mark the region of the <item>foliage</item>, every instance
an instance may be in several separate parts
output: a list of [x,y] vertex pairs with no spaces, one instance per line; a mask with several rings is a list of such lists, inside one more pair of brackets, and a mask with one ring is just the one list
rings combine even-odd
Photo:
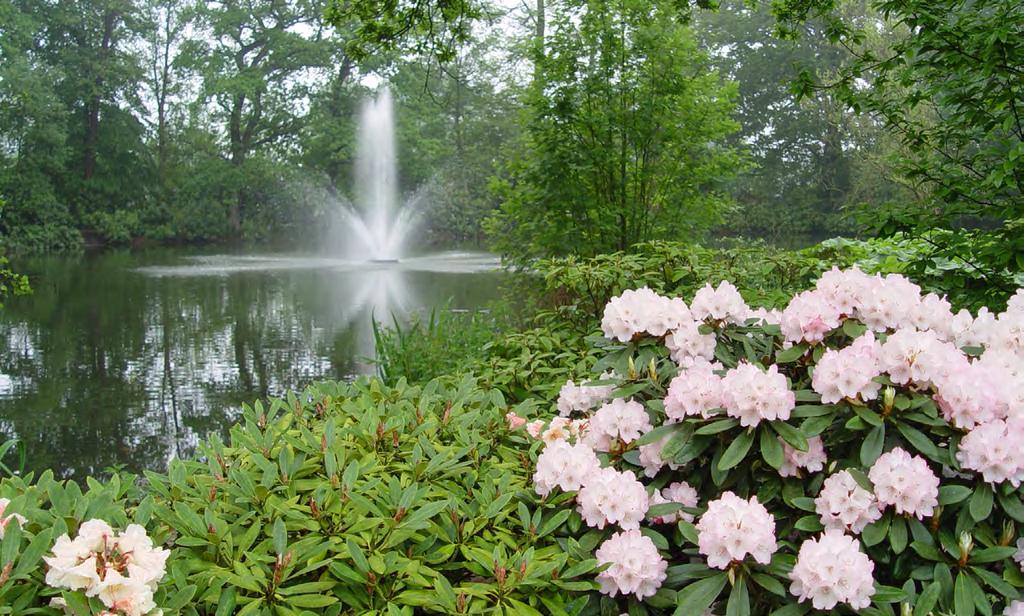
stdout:
[[[846,469],[866,491],[874,489],[867,471],[882,453],[899,447],[921,457],[936,478],[938,503],[932,515],[897,515],[891,508],[852,537],[873,562],[875,587],[871,605],[856,612],[876,616],[898,613],[992,614],[1020,597],[1024,576],[1013,558],[1024,514],[1021,489],[1007,481],[986,481],[961,465],[957,453],[966,431],[950,422],[949,409],[940,410],[934,397],[938,385],[895,381],[884,373],[873,380],[881,391],[876,398],[856,395],[833,402],[823,401],[819,383],[810,378],[826,350],[845,348],[868,328],[851,315],[816,344],[788,342],[779,327],[751,318],[744,323],[707,319],[699,331],[715,335],[717,374],[745,362],[764,367],[776,366],[795,393],[796,406],[786,416],[745,427],[722,408],[709,409],[707,414],[665,420],[671,381],[689,370],[671,359],[663,339],[641,332],[626,344],[598,337],[594,343],[603,353],[590,378],[609,369],[619,376],[604,381],[615,385],[614,397],[640,402],[653,427],[638,439],[615,439],[600,457],[602,464],[643,476],[651,463],[642,461],[640,447],[657,446],[660,470],[644,479],[649,491],[681,480],[696,488],[700,502],[694,507],[672,502],[652,505],[642,531],[668,560],[667,576],[657,593],[641,602],[634,598],[602,599],[606,613],[654,614],[699,615],[715,605],[727,614],[804,614],[812,611],[807,603],[798,603],[787,590],[800,544],[823,530],[814,502],[825,477]],[[744,499],[753,496],[772,513],[777,549],[769,563],[757,564],[747,557],[716,569],[706,565],[706,551],[698,549],[698,527],[686,520],[661,524],[660,519],[677,513],[700,517],[709,503],[729,490]],[[829,461],[824,466],[783,477],[779,471],[791,452],[807,451],[812,438],[821,437]],[[601,530],[583,527],[575,534],[583,544],[595,546],[615,533],[615,526]],[[574,495],[579,503],[583,492],[555,492],[546,498]],[[581,525],[580,516],[573,510],[567,523]],[[892,325],[877,335],[883,341],[893,333]],[[590,415],[590,431],[599,422]],[[842,606],[826,613],[846,613]],[[976,357],[983,349],[966,349]]]
[[489,221],[489,232],[498,251],[521,262],[540,256],[595,253],[628,249],[635,244],[652,239],[697,236],[706,231],[731,204],[721,182],[742,165],[739,151],[721,142],[738,127],[731,118],[736,88],[721,81],[673,3],[666,2],[593,0],[556,3],[550,19],[552,30],[527,101],[529,127],[521,150],[496,188],[503,199],[502,210]]
[[[804,72],[796,90],[804,96],[818,87],[830,87],[837,98],[855,110],[877,116],[900,140],[904,150],[897,160],[898,168],[927,196],[927,210],[912,202],[897,202],[882,212],[872,211],[869,223],[883,235],[900,230],[916,233],[933,228],[954,230],[979,223],[999,228],[1003,241],[1012,242],[1022,214],[1024,135],[1018,101],[1024,57],[1024,40],[1021,36],[1024,6],[1008,0],[985,0],[968,4],[953,1],[909,0],[879,0],[871,5],[904,33],[883,50],[874,49],[860,24],[843,21],[831,1],[783,1],[772,4],[783,30],[791,34],[795,24],[814,16],[825,20],[828,39],[853,51],[855,55],[836,77],[822,83],[812,75]],[[981,259],[990,254],[965,252],[958,256],[994,273],[1001,271],[1006,256],[997,254],[993,263]],[[862,87],[862,80],[869,80],[871,87]]]
[[[575,579],[593,569],[593,562],[578,562],[571,542],[556,544],[553,535],[566,516],[551,516],[552,507],[528,507],[525,440],[505,429],[506,404],[499,393],[479,388],[472,379],[443,379],[412,388],[401,381],[392,389],[375,380],[318,384],[297,395],[246,408],[227,445],[212,438],[196,460],[173,460],[167,474],[147,473],[144,483],[117,472],[106,482],[91,480],[84,495],[74,482],[57,482],[48,471],[37,478],[10,477],[0,481],[0,496],[12,499],[6,513],[18,512],[29,518],[21,533],[11,523],[1,549],[4,563],[14,563],[11,578],[0,585],[1,602],[18,610],[40,609],[54,592],[45,588],[39,559],[58,535],[95,516],[121,527],[130,521],[144,525],[155,540],[173,549],[158,603],[166,614],[384,614],[501,612],[532,615],[564,606],[566,589],[592,589],[592,583]],[[515,407],[520,414],[532,415],[532,404]]]

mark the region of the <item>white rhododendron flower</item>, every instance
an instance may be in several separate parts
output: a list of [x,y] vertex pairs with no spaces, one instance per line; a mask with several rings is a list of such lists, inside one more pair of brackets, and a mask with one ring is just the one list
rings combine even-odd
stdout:
[[1024,616],[1024,601],[1017,600],[1009,603],[1003,612],[1003,616]]
[[841,319],[842,311],[832,303],[825,294],[817,291],[808,291],[796,295],[782,312],[780,326],[786,340],[794,343],[805,342],[813,344],[821,342],[827,334],[841,325]]
[[693,319],[700,321],[712,321],[742,324],[750,313],[750,309],[742,298],[737,289],[733,284],[727,281],[721,281],[717,288],[713,288],[708,283],[696,293],[690,306],[690,311]]
[[612,298],[605,308],[601,326],[606,338],[628,342],[638,335],[648,335],[658,338],[663,337],[670,330],[676,329],[686,322],[693,320],[690,311],[681,299],[663,297],[646,287],[634,290],[626,290],[619,296]]
[[782,477],[798,476],[798,468],[813,472],[821,471],[827,461],[827,457],[821,437],[816,436],[808,439],[808,450],[805,452],[795,449],[782,439],[778,439],[783,447],[784,458],[782,466],[778,470]]
[[672,358],[678,365],[684,367],[692,365],[697,358],[702,358],[709,361],[714,359],[716,344],[716,337],[714,333],[702,334],[699,330],[702,323],[698,321],[688,321],[672,331],[666,338],[666,346],[669,350]]
[[872,493],[860,486],[848,471],[844,470],[827,477],[814,503],[822,524],[828,529],[848,530],[854,533],[859,533],[869,524],[879,519],[882,515],[882,508]]
[[901,385],[912,383],[922,387],[927,387],[942,380],[954,372],[969,368],[969,362],[966,356],[952,344],[941,340],[931,331],[920,331],[912,329],[901,329],[890,335],[881,346],[881,364],[893,382]]
[[615,524],[625,530],[639,529],[649,507],[649,497],[643,484],[629,471],[621,472],[611,468],[603,468],[589,474],[577,495],[577,510],[587,525],[601,529],[607,524]]
[[[682,481],[673,483],[660,490],[654,490],[651,499],[651,505],[677,503],[690,508],[696,507],[698,500],[698,495],[695,489],[686,482]],[[674,513],[663,516],[652,517],[652,522],[659,524],[672,524],[681,520],[691,523],[695,517],[691,514],[681,510]]]
[[866,332],[847,347],[840,350],[827,349],[815,367],[812,377],[812,388],[821,395],[821,403],[826,404],[833,404],[845,398],[867,401],[876,399],[882,385],[873,379],[881,375],[882,371],[879,361],[881,347],[871,332]]
[[551,443],[545,448],[538,458],[533,480],[536,492],[541,496],[545,496],[557,486],[564,491],[578,491],[586,479],[600,468],[600,463],[593,451],[584,444],[570,445],[565,439]]
[[980,362],[974,362],[949,374],[937,381],[935,399],[945,419],[955,426],[966,429],[970,429],[977,425],[1006,417],[1009,409],[1007,396],[1012,378],[988,367]]
[[912,456],[901,448],[897,447],[879,457],[872,466],[868,474],[869,478],[874,486],[876,498],[883,506],[892,505],[898,514],[909,514],[921,518],[932,515],[934,507],[938,505],[938,495],[939,479],[929,467],[925,459],[919,456]]
[[775,537],[775,520],[763,505],[759,503],[755,495],[746,501],[727,490],[719,499],[709,502],[707,512],[702,515],[697,525],[699,551],[707,557],[708,566],[725,570],[732,561],[742,561],[749,553],[758,563],[768,564],[777,547]]
[[662,458],[661,454],[664,447],[671,438],[671,435],[667,435],[659,440],[639,447],[639,464],[644,467],[644,475],[649,478],[655,477],[661,469],[667,466],[672,470],[677,470],[680,466]]
[[846,603],[855,609],[863,609],[869,606],[874,592],[873,563],[859,548],[858,541],[838,530],[827,530],[817,539],[810,539],[803,542],[799,550],[797,561],[789,575],[792,582],[790,590],[801,602],[810,599],[816,610],[830,610],[839,603]]
[[1017,540],[1016,546],[1017,550],[1014,556],[1014,560],[1018,563],[1023,573],[1024,571],[1024,538],[1022,538]]
[[[614,390],[614,385],[591,385],[589,380],[577,385],[570,379],[562,386],[557,403],[557,407],[561,415],[567,417],[574,412],[586,412],[610,398]],[[611,376],[605,374],[602,379]]]
[[5,529],[10,522],[16,522],[19,526],[23,526],[28,521],[25,517],[17,513],[5,513],[10,503],[10,499],[4,498],[0,498],[0,539],[4,538]]
[[45,579],[47,584],[53,587],[84,591],[86,597],[98,597],[105,606],[126,616],[139,616],[152,613],[156,608],[153,595],[165,573],[165,564],[169,554],[168,550],[154,547],[144,528],[134,523],[118,536],[105,521],[93,519],[85,522],[79,528],[78,536],[72,541],[66,533],[58,538],[53,547],[53,555],[43,557],[49,567]]
[[1007,481],[1016,489],[1024,480],[1024,419],[1016,418],[1008,421],[998,420],[978,425],[961,440],[956,456],[962,468],[979,472],[987,483],[997,484]]
[[590,419],[585,441],[590,446],[596,451],[605,452],[609,451],[613,442],[618,441],[629,443],[639,438],[642,434],[651,430],[653,426],[643,405],[636,401],[617,398],[602,406]]
[[795,406],[795,394],[790,390],[785,376],[778,372],[777,366],[773,364],[765,371],[750,363],[742,362],[736,367],[728,371],[722,380],[722,401],[728,415],[740,419],[740,424],[745,427],[756,426],[763,420],[786,420]]
[[716,374],[714,365],[705,361],[698,361],[682,371],[670,382],[664,403],[666,415],[670,422],[679,422],[690,416],[709,417],[712,410],[723,407],[723,391],[722,378]]
[[595,557],[600,565],[609,564],[608,568],[598,574],[597,579],[601,586],[601,592],[613,597],[620,593],[624,595],[632,594],[639,600],[654,595],[666,578],[667,563],[660,555],[651,539],[643,535],[637,530],[627,530],[613,535],[599,546],[595,553]]

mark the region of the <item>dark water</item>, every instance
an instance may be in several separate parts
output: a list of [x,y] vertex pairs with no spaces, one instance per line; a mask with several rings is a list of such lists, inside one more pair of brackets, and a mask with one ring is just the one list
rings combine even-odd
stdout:
[[320,257],[237,255],[206,256],[171,250],[105,253],[74,258],[50,258],[18,263],[17,268],[30,275],[33,295],[9,300],[0,315],[0,441],[17,437],[25,445],[25,470],[53,469],[63,476],[82,477],[118,463],[134,470],[163,468],[172,456],[187,456],[205,434],[225,430],[240,412],[240,404],[302,386],[318,378],[343,378],[373,370],[372,313],[380,320],[436,306],[476,309],[497,297],[501,274],[489,255],[450,253],[411,259],[400,264],[352,263]]

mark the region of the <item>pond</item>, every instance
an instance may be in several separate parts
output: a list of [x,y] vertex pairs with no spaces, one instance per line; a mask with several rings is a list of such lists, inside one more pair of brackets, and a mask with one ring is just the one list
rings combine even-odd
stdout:
[[10,299],[0,312],[0,340],[5,344],[0,362],[0,441],[17,437],[24,445],[24,470],[53,469],[59,476],[81,478],[119,464],[133,471],[164,468],[172,457],[189,455],[201,439],[214,431],[225,434],[245,403],[301,387],[317,379],[342,379],[374,371],[372,320],[385,321],[434,308],[481,309],[498,296],[501,276],[496,258],[487,254],[455,252],[419,256],[397,263],[359,263],[319,256],[287,254],[202,254],[189,250],[108,251],[74,258],[47,258],[17,263],[18,269],[30,276],[33,295]]

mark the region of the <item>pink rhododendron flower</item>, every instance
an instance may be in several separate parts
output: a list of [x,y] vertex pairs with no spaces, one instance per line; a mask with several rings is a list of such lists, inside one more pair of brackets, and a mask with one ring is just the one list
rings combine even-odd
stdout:
[[847,347],[840,350],[827,349],[815,367],[812,377],[812,388],[821,395],[822,404],[834,404],[845,398],[867,401],[876,399],[882,385],[873,380],[883,373],[879,361],[881,347],[871,332],[866,332]]
[[655,477],[661,469],[667,466],[672,470],[677,470],[681,466],[663,459],[661,455],[662,450],[666,443],[671,439],[671,435],[662,438],[656,442],[645,445],[639,446],[639,459],[640,465],[644,467],[644,475],[650,478]]
[[519,416],[513,411],[509,411],[505,416],[507,422],[510,430],[516,430],[526,425],[527,421],[526,419]]
[[745,427],[756,426],[763,420],[786,420],[795,406],[795,394],[790,390],[785,376],[778,372],[778,367],[772,364],[766,372],[751,363],[741,362],[737,367],[728,371],[722,380],[722,401],[728,415],[740,419],[740,424]]
[[1006,398],[1008,377],[998,371],[990,369],[980,362],[974,362],[939,379],[935,385],[936,392],[935,399],[946,420],[960,428],[971,429],[976,425],[1007,417],[1008,405]]
[[952,344],[939,339],[934,332],[909,329],[901,329],[889,336],[881,347],[881,365],[889,375],[892,381],[901,385],[911,382],[922,387],[927,387],[942,380],[952,373],[969,368],[969,362],[966,356]]
[[1003,612],[1003,616],[1024,616],[1024,601],[1017,600],[1009,603]]
[[541,496],[546,496],[556,486],[565,491],[578,491],[585,481],[600,468],[600,463],[593,451],[584,444],[571,445],[563,439],[552,443],[545,448],[538,458],[536,470],[533,476],[535,490]]
[[536,420],[526,424],[526,431],[532,438],[536,439],[540,438],[545,426],[545,422],[542,420]]
[[572,427],[571,421],[564,417],[559,416],[552,419],[549,424],[547,429],[542,432],[540,436],[541,440],[544,441],[545,445],[549,445],[558,440],[568,440],[571,435]]
[[824,273],[816,283],[816,289],[823,297],[842,314],[848,316],[854,315],[855,311],[866,291],[873,283],[874,279],[855,267],[843,271],[835,267]]
[[938,505],[938,494],[939,480],[929,467],[925,459],[919,456],[912,456],[904,450],[897,447],[879,457],[872,466],[868,475],[875,488],[875,496],[883,506],[892,505],[897,513],[914,515],[919,518],[932,515],[934,507]]
[[810,539],[803,542],[799,550],[797,561],[789,575],[792,582],[790,590],[801,602],[810,599],[816,610],[830,610],[839,603],[846,603],[855,609],[863,609],[869,606],[874,592],[873,563],[860,549],[857,541],[838,530],[827,530],[817,539]]
[[872,493],[860,486],[848,471],[844,470],[827,477],[814,503],[822,524],[828,529],[848,530],[854,533],[859,533],[869,524],[879,519],[882,515],[882,509]]
[[708,283],[696,293],[691,303],[690,310],[693,319],[701,321],[711,320],[715,321],[742,324],[749,314],[750,310],[734,285],[727,281],[721,281],[717,288],[713,288]]
[[944,340],[949,340],[952,336],[952,326],[954,318],[950,303],[944,298],[933,293],[929,293],[921,299],[910,316],[909,321],[910,325],[920,330],[931,330]]
[[675,329],[685,322],[692,320],[691,313],[681,299],[663,297],[646,287],[634,290],[626,290],[619,296],[612,298],[605,308],[601,326],[606,337],[624,342],[632,340],[634,336],[644,334],[660,338],[670,330]]
[[654,595],[666,578],[667,563],[660,555],[651,539],[643,535],[637,530],[628,530],[615,534],[599,546],[595,553],[595,557],[601,565],[610,564],[608,568],[598,574],[597,579],[601,586],[601,592],[613,597],[620,593],[624,595],[632,594],[639,600]]
[[707,418],[711,410],[723,407],[722,392],[722,380],[714,371],[714,366],[706,361],[697,361],[691,366],[681,371],[670,383],[664,404],[667,417],[672,422],[682,421],[689,416],[699,416]]
[[610,398],[614,390],[614,385],[590,385],[589,380],[577,385],[570,379],[560,390],[557,406],[560,415],[568,417],[573,411],[586,412]]
[[997,484],[1007,481],[1014,487],[1019,487],[1024,478],[1024,419],[1012,419],[1007,421],[1000,420],[992,421],[978,425],[961,440],[956,456],[962,467],[981,473],[986,482]]
[[645,488],[630,471],[621,472],[611,468],[603,468],[589,474],[577,495],[577,508],[587,525],[601,529],[607,524],[616,524],[624,530],[638,529],[649,507],[649,498]]
[[628,401],[618,398],[611,401],[603,406],[591,417],[585,439],[586,443],[597,451],[608,452],[614,440],[629,443],[639,438],[641,434],[651,430],[653,426],[642,404],[632,400]]
[[808,291],[796,295],[782,312],[780,325],[785,339],[793,343],[806,342],[813,344],[820,343],[829,332],[839,327],[841,320],[842,311],[829,301],[825,294],[815,291]]
[[768,564],[777,548],[775,538],[775,520],[755,496],[746,501],[727,490],[719,499],[709,502],[707,512],[702,515],[697,525],[699,551],[707,557],[709,567],[726,569],[732,561],[742,561],[749,553],[760,564]]
[[1017,540],[1016,545],[1017,550],[1014,556],[1014,560],[1018,563],[1023,573],[1024,571],[1024,538],[1022,538]]
[[680,366],[686,367],[692,365],[697,358],[702,358],[709,361],[714,359],[716,344],[716,337],[714,333],[703,334],[698,330],[702,323],[698,321],[690,321],[673,330],[666,338],[666,346],[670,351],[672,359]]
[[779,474],[783,477],[797,476],[799,469],[804,469],[810,472],[817,472],[822,470],[828,459],[820,436],[808,438],[808,450],[804,452],[795,449],[782,439],[778,439],[783,446],[784,460],[782,465],[779,469]]
[[[651,505],[677,503],[690,508],[696,507],[698,500],[698,495],[695,489],[686,482],[682,481],[673,483],[660,490],[655,490],[651,497]],[[681,510],[675,513],[652,518],[652,522],[659,524],[672,524],[682,520],[691,523],[695,517],[691,514]]]

